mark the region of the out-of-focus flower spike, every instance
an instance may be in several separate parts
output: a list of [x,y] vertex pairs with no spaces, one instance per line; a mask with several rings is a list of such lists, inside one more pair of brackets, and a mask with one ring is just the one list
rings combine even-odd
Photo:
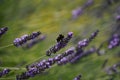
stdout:
[[77,8],[73,10],[72,11],[72,18],[75,19],[79,16],[82,15],[83,11],[84,10],[80,7]]
[[1,36],[6,33],[7,30],[8,32],[8,27],[2,27],[4,28],[0,28],[0,36]]
[[116,47],[120,45],[120,36],[118,34],[114,34],[109,42],[108,47],[108,49],[111,49]]

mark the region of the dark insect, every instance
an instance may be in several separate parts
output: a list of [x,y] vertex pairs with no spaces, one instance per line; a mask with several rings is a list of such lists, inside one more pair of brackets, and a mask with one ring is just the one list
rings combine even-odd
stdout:
[[56,42],[59,42],[63,40],[64,36],[65,35],[60,34],[59,35],[56,40],[58,41]]

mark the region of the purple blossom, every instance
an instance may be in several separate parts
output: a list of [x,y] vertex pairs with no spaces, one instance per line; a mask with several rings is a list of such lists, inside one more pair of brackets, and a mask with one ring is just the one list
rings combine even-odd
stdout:
[[[27,71],[22,73],[22,74],[16,76],[16,79],[18,80],[27,79],[31,77],[35,77],[34,76],[41,73],[47,69],[52,68],[50,67],[56,63],[59,65],[63,65],[68,63],[72,61],[70,60],[73,60],[76,56],[80,55],[82,57],[87,55],[95,51],[94,49],[91,49],[83,54],[81,53],[83,53],[83,49],[82,47],[84,47],[86,47],[88,44],[92,39],[91,40],[87,39],[83,39],[85,40],[82,40],[82,42],[79,42],[78,45],[76,48],[74,47],[72,47],[64,52],[64,53],[58,55],[53,58],[49,58],[48,60],[43,60],[38,62],[32,63],[34,64],[29,65],[25,68],[27,68]],[[69,32],[67,37],[59,41],[54,47],[50,48],[49,52],[50,54],[59,50],[64,47],[66,46],[64,45],[68,45],[67,44],[72,37],[73,33],[71,32]],[[80,46],[81,46],[81,47],[77,47]],[[95,35],[94,37],[96,37]],[[61,45],[58,45],[59,44]],[[59,49],[58,48],[59,46]]]

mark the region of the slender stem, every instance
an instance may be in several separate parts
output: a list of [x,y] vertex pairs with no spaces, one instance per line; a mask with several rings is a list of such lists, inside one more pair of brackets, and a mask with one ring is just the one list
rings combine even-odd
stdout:
[[0,80],[16,80],[16,77],[12,77],[10,78],[0,78]]
[[12,44],[11,44],[4,46],[0,47],[0,49],[6,48],[14,45]]
[[0,67],[0,69],[4,69],[7,68],[5,69],[16,70],[26,70],[26,68],[22,68],[14,67]]

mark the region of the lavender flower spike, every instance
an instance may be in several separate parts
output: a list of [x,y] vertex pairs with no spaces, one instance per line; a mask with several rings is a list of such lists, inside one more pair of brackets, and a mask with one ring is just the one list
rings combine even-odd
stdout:
[[114,34],[111,39],[108,46],[108,49],[111,49],[120,45],[120,36],[118,34]]
[[52,54],[50,53],[55,53],[61,49],[65,47],[72,37],[73,36],[73,32],[68,32],[68,33],[67,37],[63,38],[61,41],[57,42],[57,44],[52,47],[48,50],[46,51],[46,55],[49,56]]
[[33,32],[32,34],[28,35],[26,34],[20,37],[21,38],[16,38],[13,42],[14,46],[19,47],[24,45],[22,44],[27,44],[25,43],[31,40],[35,39],[42,33],[38,31],[39,32]]

